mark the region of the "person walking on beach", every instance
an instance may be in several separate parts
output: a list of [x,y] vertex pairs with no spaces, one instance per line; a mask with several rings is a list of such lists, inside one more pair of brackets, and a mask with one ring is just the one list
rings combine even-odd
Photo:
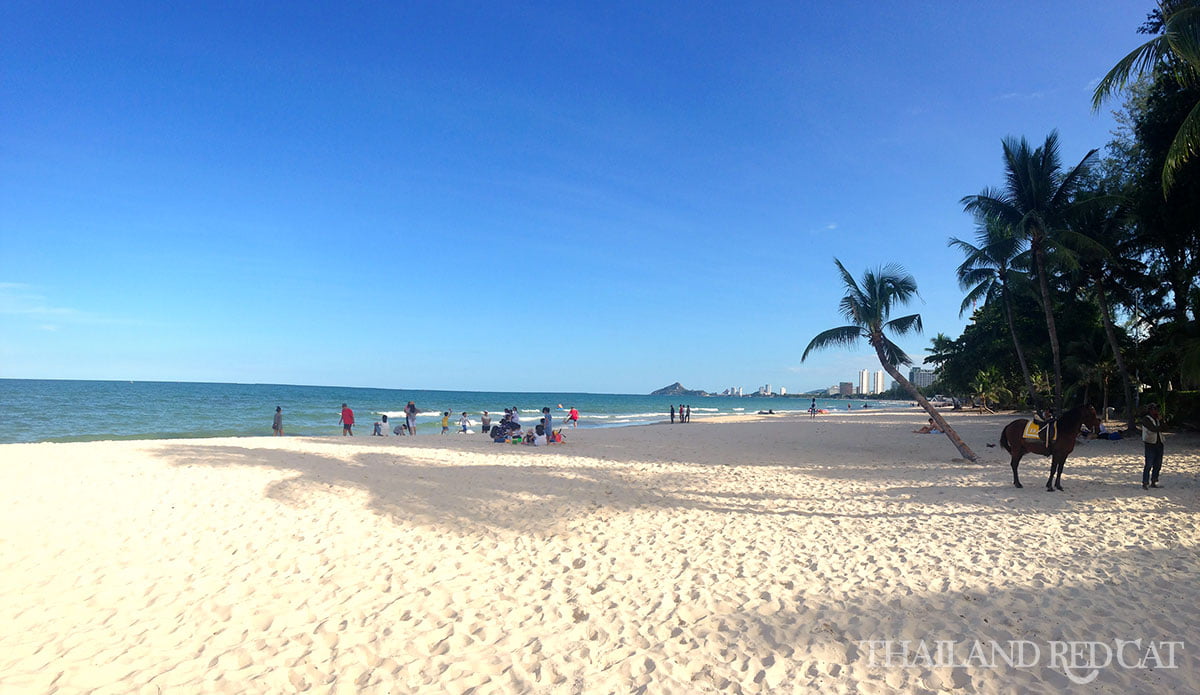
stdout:
[[684,423],[684,405],[680,404],[678,407],[679,423]]
[[442,424],[442,429],[441,434],[445,435],[448,433],[449,419],[449,411],[444,411],[442,417],[441,426]]
[[690,405],[686,405],[686,413],[684,417],[684,422],[690,423]]
[[576,428],[579,418],[579,412],[576,407],[572,407],[569,412],[568,417],[568,421],[571,425],[572,428]]
[[491,421],[491,417],[488,411],[482,411],[481,422],[481,429],[482,433],[486,434],[490,431]]
[[1151,403],[1147,409],[1147,414],[1141,419],[1142,437],[1144,443],[1145,461],[1142,478],[1142,489],[1159,488],[1158,482],[1163,460],[1164,451],[1159,410],[1156,403]]
[[354,415],[352,410],[343,402],[339,423],[343,425],[343,436],[353,436],[352,428],[354,424]]
[[277,406],[274,416],[272,428],[274,436],[283,436],[283,418],[280,406]]
[[671,424],[675,424],[676,409],[673,403],[670,407],[670,420]]
[[468,427],[472,424],[470,419],[468,417],[467,412],[463,411],[461,417],[459,421],[461,428],[461,433],[466,434],[468,431]]
[[406,405],[404,409],[405,415],[405,425],[408,432],[409,436],[415,436],[416,415],[419,411],[411,399]]
[[553,430],[552,425],[552,417],[550,407],[543,407],[542,411],[544,418],[544,423],[545,427],[544,429],[548,436],[552,435]]
[[817,412],[816,398],[813,398],[809,409],[810,415],[810,419],[815,419]]

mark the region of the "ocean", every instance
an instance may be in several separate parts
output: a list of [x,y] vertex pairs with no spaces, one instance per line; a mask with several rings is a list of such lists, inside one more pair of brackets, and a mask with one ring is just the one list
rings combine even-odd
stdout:
[[[563,424],[568,408],[579,408],[581,428],[632,426],[668,421],[670,405],[688,404],[696,416],[750,413],[771,409],[778,413],[807,412],[811,397],[695,397],[570,393],[478,392],[252,384],[0,379],[0,443],[89,441],[123,439],[164,439],[270,435],[275,406],[282,407],[286,435],[340,436],[340,405],[345,402],[355,411],[355,436],[369,436],[381,414],[402,423],[404,405],[411,399],[423,412],[417,417],[417,434],[439,434],[442,411],[450,412],[453,432],[461,413],[466,410],[478,432],[480,412],[488,410],[497,422],[505,408],[517,407],[524,425],[536,424],[543,407],[550,407],[556,428]],[[844,411],[848,403],[859,409],[863,401],[817,398],[818,407]],[[871,401],[872,407],[910,407],[907,401]]]

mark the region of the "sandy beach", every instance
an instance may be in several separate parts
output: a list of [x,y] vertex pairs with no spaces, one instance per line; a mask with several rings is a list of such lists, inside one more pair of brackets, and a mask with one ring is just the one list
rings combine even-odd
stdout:
[[[408,692],[686,693],[703,692],[935,693],[1199,692],[1200,438],[1182,433],[1168,438],[1161,490],[1142,491],[1140,440],[1082,442],[1066,464],[1061,494],[1044,491],[1048,459],[1028,456],[1021,466],[1023,490],[1012,487],[1007,453],[992,444],[1012,415],[946,414],[982,461],[964,462],[943,436],[910,434],[927,416],[913,411],[745,418],[617,429],[568,431],[565,445],[543,448],[494,444],[481,436],[262,438],[0,445],[0,470],[6,483],[0,512],[0,691],[5,693]],[[1036,647],[1013,665],[994,659],[991,644]],[[1077,649],[1095,656],[1074,670],[1063,665]]]

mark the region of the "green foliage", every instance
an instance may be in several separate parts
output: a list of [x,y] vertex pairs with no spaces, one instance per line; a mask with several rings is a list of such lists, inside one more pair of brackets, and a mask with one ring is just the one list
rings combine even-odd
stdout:
[[[1200,5],[1197,0],[1163,0],[1140,31],[1158,34],[1121,59],[1099,83],[1093,95],[1093,108],[1098,109],[1104,100],[1135,81],[1135,77],[1153,75],[1160,80],[1168,80],[1180,87],[1193,87],[1200,83]],[[1171,135],[1160,167],[1163,196],[1178,195],[1174,188],[1184,166],[1200,158],[1200,99],[1191,99],[1183,104],[1183,113]]]

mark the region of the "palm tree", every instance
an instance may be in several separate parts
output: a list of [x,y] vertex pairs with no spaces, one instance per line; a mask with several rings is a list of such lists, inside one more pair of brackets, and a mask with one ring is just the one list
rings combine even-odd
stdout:
[[936,336],[930,339],[931,343],[930,347],[925,348],[926,352],[930,353],[928,357],[924,358],[925,363],[933,364],[939,367],[945,362],[953,358],[958,351],[958,347],[955,341],[945,334],[939,332]]
[[812,339],[802,355],[802,363],[813,351],[835,346],[850,347],[864,337],[874,349],[883,369],[907,391],[935,421],[965,459],[976,462],[978,457],[946,422],[941,415],[900,372],[896,365],[908,365],[913,362],[900,348],[887,337],[885,330],[901,335],[922,331],[922,322],[919,313],[890,320],[891,311],[894,306],[906,304],[913,296],[918,296],[915,279],[897,264],[889,264],[877,270],[869,270],[862,276],[862,287],[835,257],[835,262],[845,286],[845,295],[840,303],[840,312],[851,324],[823,331]]
[[1059,151],[1057,131],[1052,131],[1040,148],[1032,149],[1026,139],[1004,138],[1003,143],[1007,185],[1000,190],[986,189],[978,195],[964,197],[961,202],[967,212],[1005,224],[1029,242],[1043,305],[1054,365],[1054,410],[1061,413],[1063,393],[1061,356],[1047,277],[1047,247],[1053,243],[1055,235],[1063,228],[1073,206],[1072,196],[1080,186],[1097,151],[1093,149],[1069,172],[1063,173]]
[[1079,271],[1086,283],[1090,284],[1099,307],[1107,341],[1123,384],[1127,431],[1136,430],[1136,416],[1133,397],[1133,383],[1125,363],[1113,322],[1109,294],[1120,286],[1115,281],[1115,274],[1123,267],[1127,272],[1140,265],[1136,260],[1121,258],[1127,221],[1124,210],[1112,196],[1098,196],[1091,201],[1100,204],[1086,206],[1069,224],[1071,234],[1067,241],[1074,248],[1079,260]]
[[1011,393],[1004,387],[1003,380],[997,368],[993,365],[979,371],[973,380],[971,386],[973,395],[980,400],[982,411],[993,412],[988,406],[989,398],[994,402],[1011,397]]
[[1067,390],[1082,391],[1082,402],[1090,402],[1091,398],[1090,388],[1094,384],[1100,386],[1103,412],[1107,413],[1108,401],[1108,384],[1110,377],[1115,371],[1116,364],[1110,355],[1111,347],[1106,337],[1097,330],[1090,332],[1086,332],[1068,343],[1068,356],[1065,361],[1069,372],[1075,375],[1076,380]]
[[969,290],[960,307],[960,318],[969,306],[981,300],[985,306],[997,300],[1001,302],[1032,406],[1038,401],[1030,371],[1022,347],[1018,338],[1012,313],[1009,286],[1010,276],[1024,277],[1024,273],[1014,267],[1028,264],[1023,259],[1024,239],[1013,233],[1012,229],[995,218],[984,218],[978,222],[977,237],[978,247],[952,236],[947,245],[960,249],[967,257],[956,271],[960,289]]
[[[1139,77],[1153,72],[1160,66],[1173,75],[1180,85],[1187,86],[1196,82],[1200,73],[1200,0],[1161,0],[1158,7],[1151,15],[1151,21],[1142,29],[1146,34],[1158,28],[1162,33],[1132,51],[1115,65],[1096,87],[1093,97],[1093,109],[1098,111],[1104,100]],[[1163,196],[1169,192],[1177,172],[1186,161],[1200,153],[1200,101],[1184,119],[1168,151],[1163,171]]]

